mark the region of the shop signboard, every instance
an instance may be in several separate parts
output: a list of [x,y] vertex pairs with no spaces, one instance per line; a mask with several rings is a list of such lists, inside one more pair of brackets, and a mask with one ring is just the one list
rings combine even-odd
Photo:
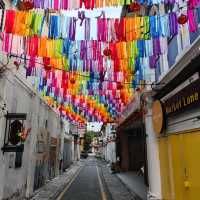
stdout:
[[159,100],[155,100],[157,101],[154,101],[152,108],[152,121],[154,130],[156,134],[160,134],[162,131],[164,127],[165,120],[164,119],[164,113],[162,104]]
[[177,113],[198,105],[200,105],[200,79],[197,79],[197,80],[193,82],[174,95],[170,98],[168,99],[164,102],[164,106],[165,112],[167,116],[170,115],[175,114]]

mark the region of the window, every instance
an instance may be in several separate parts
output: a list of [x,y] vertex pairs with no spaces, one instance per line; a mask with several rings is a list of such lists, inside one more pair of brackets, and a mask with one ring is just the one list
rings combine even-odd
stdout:
[[9,142],[13,145],[17,145],[20,141],[20,136],[19,138],[18,133],[22,131],[23,126],[21,122],[17,120],[15,120],[15,121],[11,123],[10,130]]

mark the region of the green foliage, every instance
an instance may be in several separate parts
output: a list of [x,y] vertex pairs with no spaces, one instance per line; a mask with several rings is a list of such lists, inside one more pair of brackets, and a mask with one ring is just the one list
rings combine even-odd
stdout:
[[96,135],[96,133],[92,131],[90,131],[86,132],[86,134],[84,136],[84,151],[88,151],[91,147],[91,143],[93,139]]

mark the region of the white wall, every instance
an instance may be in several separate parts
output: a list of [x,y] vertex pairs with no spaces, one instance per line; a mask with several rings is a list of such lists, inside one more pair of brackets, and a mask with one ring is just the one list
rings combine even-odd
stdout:
[[[59,116],[49,107],[47,106],[39,96],[36,91],[33,90],[29,81],[22,78],[23,72],[19,71],[16,76],[15,74],[9,72],[0,78],[0,103],[2,106],[2,102],[6,102],[6,108],[8,112],[21,113],[27,113],[27,119],[25,122],[25,128],[31,128],[31,132],[26,141],[24,149],[22,167],[17,169],[8,167],[11,153],[5,153],[3,154],[0,150],[0,199],[7,198],[11,197],[14,194],[27,195],[27,196],[31,195],[33,191],[34,177],[34,173],[36,157],[36,148],[37,136],[41,128],[45,128],[46,120],[48,120],[48,125],[47,130],[52,137],[59,138],[63,130],[62,129]],[[4,139],[5,125],[5,119],[2,112],[0,114],[0,145],[2,148]],[[12,198],[17,200],[17,195]],[[12,160],[14,161],[14,157]]]
[[[1,183],[1,192],[0,196],[5,198],[10,197],[13,193],[18,192],[25,195],[25,188],[27,181],[28,169],[29,163],[33,161],[29,154],[31,150],[34,135],[33,135],[35,127],[34,118],[34,110],[37,111],[37,107],[34,106],[35,98],[30,96],[32,94],[27,92],[27,88],[23,88],[11,74],[7,74],[8,79],[2,79],[0,80],[0,85],[4,92],[1,96],[6,103],[7,111],[10,112],[27,113],[27,119],[25,123],[26,128],[32,127],[33,129],[28,139],[25,143],[25,150],[23,154],[23,162],[22,167],[17,169],[8,167],[9,165],[10,155],[14,153],[3,153],[5,154],[0,153],[1,167],[4,167],[0,172],[6,176],[1,175],[2,178]],[[5,130],[5,117],[0,118],[2,124],[0,132],[1,142],[1,147],[3,146],[3,142]],[[32,141],[30,140],[32,136]],[[5,84],[1,84],[3,82]],[[14,160],[15,156],[14,158],[11,160]]]
[[[110,142],[106,144],[108,145],[104,146],[104,151],[103,149],[104,155],[105,160],[111,163],[114,162],[115,164],[116,160],[116,143],[113,141]],[[107,124],[105,130],[105,132],[103,140],[106,141],[108,137],[112,137],[113,135],[113,133],[111,133],[111,124]]]

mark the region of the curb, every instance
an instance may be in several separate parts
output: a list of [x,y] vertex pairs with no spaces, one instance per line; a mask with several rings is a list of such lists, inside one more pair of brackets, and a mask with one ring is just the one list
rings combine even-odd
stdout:
[[72,176],[68,179],[67,183],[60,187],[57,191],[53,196],[54,197],[52,197],[48,200],[55,200],[59,197],[60,193],[64,191],[64,190],[68,185],[71,181],[71,179],[72,181],[75,176],[76,178],[76,175],[80,173],[82,166],[79,166],[76,171],[73,175],[74,176]]
[[111,175],[110,176],[116,177],[114,178],[118,178],[116,179],[119,180],[119,181],[124,187],[127,191],[132,197],[131,199],[134,200],[142,200],[138,195],[134,193],[128,188],[127,187],[119,178],[116,174],[112,174],[109,168],[105,165],[106,163],[104,162],[101,167],[101,168],[102,178],[104,183],[106,187],[107,192],[108,191],[110,199],[113,200],[117,199],[115,198],[114,198],[112,193],[109,189],[108,184],[105,179],[105,175],[102,170],[103,170],[102,168],[104,167],[110,172],[107,172]]
[[[138,197],[138,194],[137,194],[133,191],[128,188],[130,187],[127,187],[127,186],[114,172],[113,174],[109,167],[107,166],[105,161],[102,161],[105,163],[103,163],[108,170],[109,170],[110,174],[111,174],[117,178],[127,190],[133,197],[133,200],[144,200],[146,199],[142,199],[139,195]],[[109,191],[108,186],[105,180],[103,172],[102,171],[102,176],[104,180],[104,182],[110,195],[112,198],[112,200],[114,200],[114,199],[111,192]]]
[[77,167],[76,171],[71,176],[67,178],[65,183],[62,183],[64,184],[57,188],[56,187],[54,193],[49,195],[49,197],[45,199],[51,200],[55,200],[59,195],[65,188],[70,182],[77,174],[80,170],[82,167],[83,166],[79,163],[75,163],[71,165],[63,174],[59,175],[53,179],[46,184],[42,187],[35,191],[31,197],[25,199],[32,200],[39,200],[39,197],[36,196],[38,195],[44,191],[45,191],[45,186],[46,188],[48,184],[51,184],[51,181],[52,181],[59,178],[60,177],[65,176],[65,174],[70,173],[71,170],[75,168],[73,167]]
[[109,200],[114,200],[113,196],[108,187],[108,185],[105,180],[104,173],[102,171],[102,166],[98,168],[100,168],[100,171],[102,179],[104,186],[104,190],[105,188],[106,192],[109,196]]

